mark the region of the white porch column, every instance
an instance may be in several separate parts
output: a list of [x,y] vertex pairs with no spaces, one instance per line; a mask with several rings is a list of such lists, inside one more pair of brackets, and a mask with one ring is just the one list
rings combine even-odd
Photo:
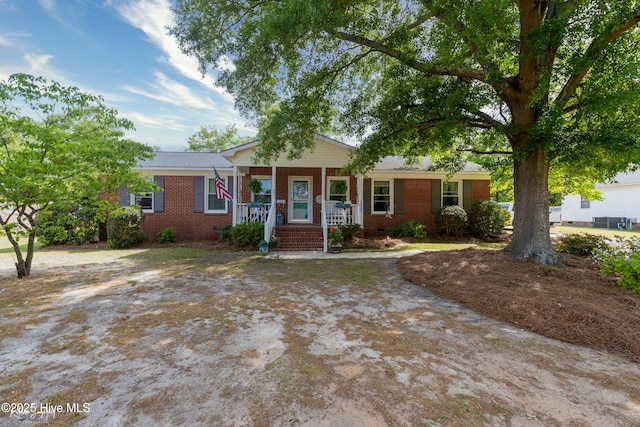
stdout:
[[326,191],[326,167],[322,167],[321,172],[322,179],[321,186],[321,194],[323,202],[325,199],[326,201],[326,195],[325,197]]
[[364,206],[363,202],[364,188],[364,179],[363,175],[357,175],[357,192],[358,196],[357,200],[358,206],[358,217],[357,221],[364,229]]
[[233,209],[232,222],[232,226],[237,226],[238,208],[238,193],[239,195],[238,186],[239,181],[238,176],[238,168],[235,164],[233,167],[233,193],[232,197]]
[[276,166],[272,166],[272,184],[271,182],[272,188],[271,202],[273,206],[277,203],[276,192]]

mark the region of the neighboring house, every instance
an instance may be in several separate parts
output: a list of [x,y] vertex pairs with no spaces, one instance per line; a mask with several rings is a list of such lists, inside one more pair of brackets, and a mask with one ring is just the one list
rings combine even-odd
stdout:
[[600,201],[586,199],[580,196],[571,195],[564,198],[562,206],[562,224],[593,226],[600,228],[615,228],[636,229],[640,228],[638,221],[640,217],[640,170],[635,172],[621,173],[608,183],[597,184],[595,188],[601,192],[604,200]]
[[[326,250],[326,228],[337,225],[360,224],[365,235],[387,235],[393,227],[412,219],[424,224],[428,232],[435,232],[434,215],[442,205],[458,205],[468,210],[474,201],[489,199],[489,173],[472,163],[467,163],[463,169],[448,179],[445,172],[426,171],[428,160],[419,165],[407,166],[401,157],[386,157],[365,175],[339,175],[339,170],[349,162],[353,147],[317,134],[315,149],[306,151],[300,159],[290,160],[282,157],[268,165],[253,163],[257,141],[229,149],[220,153],[158,152],[154,159],[141,163],[136,170],[154,180],[165,191],[140,195],[130,195],[121,189],[120,204],[139,204],[145,212],[145,230],[153,236],[166,227],[172,227],[178,238],[187,240],[214,239],[219,227],[253,221],[264,222],[267,241],[275,229],[284,250]],[[216,198],[214,165],[233,198],[231,202]],[[246,185],[251,178],[259,179],[263,186],[260,194],[254,194]]]

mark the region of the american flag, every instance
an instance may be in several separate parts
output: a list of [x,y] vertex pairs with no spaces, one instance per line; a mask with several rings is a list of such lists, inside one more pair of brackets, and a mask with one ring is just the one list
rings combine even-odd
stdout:
[[218,199],[225,199],[229,201],[233,200],[225,185],[214,166],[215,177],[216,197]]

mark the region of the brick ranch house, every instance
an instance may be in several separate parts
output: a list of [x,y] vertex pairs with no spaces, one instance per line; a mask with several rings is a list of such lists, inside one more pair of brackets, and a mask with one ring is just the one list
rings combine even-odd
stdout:
[[[339,175],[339,170],[348,162],[352,147],[327,137],[315,135],[316,147],[295,161],[281,158],[270,164],[254,164],[253,159],[258,142],[253,142],[216,153],[184,152],[157,152],[154,159],[142,162],[135,170],[154,181],[164,191],[137,195],[120,189],[120,205],[138,204],[145,213],[145,231],[152,236],[171,226],[179,240],[203,240],[216,238],[219,227],[253,221],[265,222],[265,240],[274,233],[281,239],[281,250],[327,250],[327,229],[332,226],[355,223],[361,225],[365,236],[389,234],[392,227],[413,219],[423,223],[428,233],[435,232],[434,215],[442,205],[458,205],[467,209],[476,201],[489,199],[489,173],[471,162],[447,180],[445,172],[427,171],[428,160],[420,165],[406,165],[402,157],[385,157],[366,175]],[[214,165],[232,196],[232,201],[216,199]],[[257,195],[246,185],[251,179],[259,180],[262,188]]]

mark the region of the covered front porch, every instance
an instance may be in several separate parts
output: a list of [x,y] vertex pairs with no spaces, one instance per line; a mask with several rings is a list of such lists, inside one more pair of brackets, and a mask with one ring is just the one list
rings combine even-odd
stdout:
[[[292,250],[319,250],[328,251],[328,231],[331,227],[363,223],[362,197],[364,180],[362,176],[338,175],[338,169],[325,167],[315,168],[309,167],[305,168],[273,166],[269,167],[233,167],[233,225],[251,222],[265,223],[264,238],[267,242],[275,235]],[[310,244],[303,244],[306,239]]]

